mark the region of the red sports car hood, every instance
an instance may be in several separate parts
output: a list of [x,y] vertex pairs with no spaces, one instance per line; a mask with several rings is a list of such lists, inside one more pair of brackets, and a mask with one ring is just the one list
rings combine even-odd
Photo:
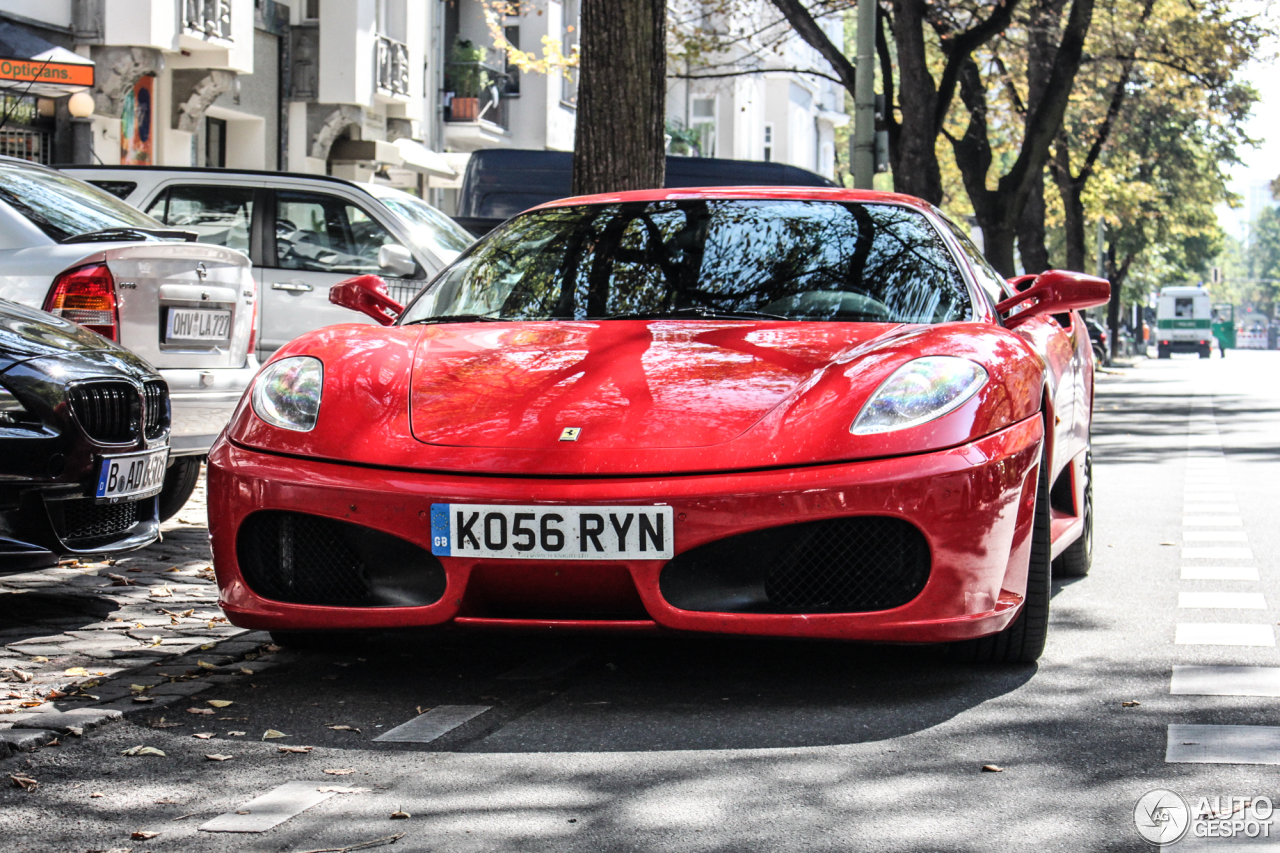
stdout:
[[734,440],[803,387],[813,384],[831,364],[850,360],[858,350],[895,327],[879,324],[634,321],[437,325],[426,328],[415,352],[411,385],[412,435],[429,444],[479,447],[552,448],[566,429],[576,429],[577,447],[625,450],[713,446]]

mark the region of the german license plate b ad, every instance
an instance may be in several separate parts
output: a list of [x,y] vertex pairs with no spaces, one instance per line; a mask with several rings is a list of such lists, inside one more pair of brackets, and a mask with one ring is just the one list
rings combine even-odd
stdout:
[[432,504],[432,553],[438,556],[466,556],[507,559],[594,560],[670,559],[673,555],[673,509],[668,506],[535,506]]
[[153,496],[161,491],[166,471],[168,447],[156,451],[103,458],[101,462],[100,473],[95,496],[100,503],[111,503],[126,499],[135,499]]

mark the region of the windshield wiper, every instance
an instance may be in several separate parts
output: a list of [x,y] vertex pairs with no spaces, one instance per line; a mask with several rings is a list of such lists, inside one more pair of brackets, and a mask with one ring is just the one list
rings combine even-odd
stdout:
[[585,319],[592,320],[673,319],[718,319],[729,320],[744,319],[793,320],[793,317],[751,310],[722,310],[699,307],[691,307],[662,312],[639,312],[611,315],[604,317],[590,317]]
[[459,314],[428,317],[406,322],[404,325],[452,323],[479,322],[507,322],[513,319],[477,314]]
[[129,226],[107,228],[75,235],[61,239],[59,242],[63,244],[98,242],[142,241],[166,241],[171,240],[189,242],[195,242],[199,236],[196,232],[174,229],[157,229]]

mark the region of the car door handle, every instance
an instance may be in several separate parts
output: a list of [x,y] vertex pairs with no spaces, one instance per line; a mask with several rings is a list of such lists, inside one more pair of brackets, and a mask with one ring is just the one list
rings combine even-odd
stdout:
[[310,285],[302,283],[286,283],[276,282],[271,285],[272,289],[276,290],[292,292],[311,292],[314,288]]

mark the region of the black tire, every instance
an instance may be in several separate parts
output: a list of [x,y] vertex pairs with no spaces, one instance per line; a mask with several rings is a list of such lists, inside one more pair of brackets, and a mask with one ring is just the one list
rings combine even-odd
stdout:
[[1200,349],[1199,356],[1202,359],[1207,359],[1211,358],[1212,353],[1210,347],[1205,347]]
[[1045,647],[1049,618],[1051,563],[1051,544],[1048,467],[1046,458],[1042,457],[1038,479],[1026,595],[1020,614],[1005,629],[993,635],[952,644],[952,656],[961,662],[1004,664],[1032,663],[1039,659]]
[[201,468],[201,457],[195,456],[177,457],[166,471],[164,483],[159,498],[159,519],[164,522],[176,515],[189,499],[198,482]]
[[1095,345],[1091,348],[1093,349],[1095,365],[1106,366],[1108,362],[1107,353],[1104,347],[1100,345]]
[[1162,346],[1158,346],[1158,359],[1167,359],[1171,357],[1170,351],[1166,348]]
[[1084,469],[1085,484],[1084,495],[1084,528],[1081,536],[1064,551],[1053,564],[1053,574],[1060,577],[1079,578],[1087,576],[1091,567],[1093,544],[1093,511],[1091,451],[1087,451]]
[[307,631],[270,631],[270,635],[273,643],[278,646],[299,651],[326,652],[350,650],[354,644],[352,634],[341,632]]

